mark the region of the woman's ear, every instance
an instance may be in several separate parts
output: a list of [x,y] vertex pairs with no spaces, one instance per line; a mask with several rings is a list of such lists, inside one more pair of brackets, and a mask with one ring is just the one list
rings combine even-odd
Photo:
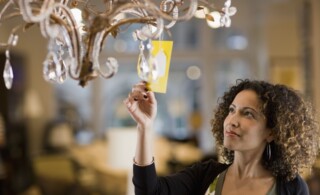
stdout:
[[272,142],[274,139],[272,131],[273,130],[268,128],[267,130],[268,134],[267,138],[266,138],[268,143]]

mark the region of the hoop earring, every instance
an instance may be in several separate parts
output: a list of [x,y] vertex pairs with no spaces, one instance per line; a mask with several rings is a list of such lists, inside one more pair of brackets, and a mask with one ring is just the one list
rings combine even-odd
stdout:
[[272,144],[268,143],[267,142],[266,151],[267,160],[270,161],[272,156],[271,149],[271,145]]

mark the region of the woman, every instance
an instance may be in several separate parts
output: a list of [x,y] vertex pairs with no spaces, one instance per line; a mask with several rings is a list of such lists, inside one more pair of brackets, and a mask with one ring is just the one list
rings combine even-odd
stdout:
[[157,177],[154,164],[151,143],[152,128],[157,110],[157,103],[153,92],[147,91],[146,84],[142,83],[137,84],[124,102],[130,114],[137,123],[138,133],[138,139],[134,163],[134,175],[133,179],[136,194],[150,194],[195,195],[212,194],[233,195],[237,194],[256,195],[262,194],[275,195],[284,195],[288,194],[297,195],[304,195],[309,194],[307,185],[298,174],[301,169],[311,167],[316,157],[318,149],[318,127],[309,104],[300,97],[297,92],[283,85],[273,85],[263,81],[241,80],[227,92],[223,96],[215,112],[212,122],[212,131],[221,155],[221,163],[210,160],[202,163],[198,163],[178,173],[165,177]]

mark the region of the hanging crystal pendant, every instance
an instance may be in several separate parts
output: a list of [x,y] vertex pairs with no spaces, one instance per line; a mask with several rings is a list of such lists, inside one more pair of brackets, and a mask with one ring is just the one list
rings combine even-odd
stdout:
[[138,74],[141,79],[145,81],[148,81],[148,78],[150,73],[150,69],[148,63],[148,62],[145,57],[144,52],[144,48],[145,48],[142,41],[141,40],[139,47],[140,53],[138,59],[138,67],[137,65],[138,71],[137,69],[138,73]]
[[8,40],[8,43],[13,46],[16,46],[18,42],[18,37],[19,39],[18,35],[14,34],[10,34],[10,36]]
[[141,53],[139,54],[138,67],[139,76],[142,80],[147,81],[148,81],[148,76],[150,72],[150,69],[147,61],[143,53]]
[[13,81],[13,72],[12,67],[8,58],[7,57],[5,64],[3,75],[4,80],[6,88],[9,89],[11,89]]
[[151,70],[149,75],[148,78],[149,82],[156,81],[158,79],[159,75],[159,66],[158,59],[153,55],[151,51],[153,51],[153,46],[151,41],[150,39],[148,45],[147,43],[147,47],[149,50],[149,57],[148,61],[150,70]]
[[[43,64],[44,65],[43,70],[43,75],[45,80],[49,82],[56,83],[59,79],[58,80],[59,76],[57,73],[57,67],[58,65],[56,64],[57,60],[56,59],[56,55],[52,52],[50,52],[47,56],[47,57]],[[58,69],[59,71],[59,68]]]
[[56,82],[60,84],[64,83],[67,78],[67,71],[66,66],[64,61],[60,58],[59,63],[60,63],[57,68],[60,68],[60,70],[56,72],[60,72],[61,73],[57,75],[57,79]]

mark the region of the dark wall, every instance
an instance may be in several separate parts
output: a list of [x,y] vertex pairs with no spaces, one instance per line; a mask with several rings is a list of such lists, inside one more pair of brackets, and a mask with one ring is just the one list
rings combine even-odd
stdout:
[[12,87],[10,90],[6,89],[3,78],[3,72],[6,60],[4,52],[0,52],[0,57],[0,114],[3,116],[5,125],[5,145],[0,148],[2,162],[6,170],[5,178],[2,178],[1,185],[0,194],[19,194],[30,186],[33,182],[33,174],[28,151],[27,128],[23,113],[23,103],[26,83],[24,58],[20,55],[11,55],[11,60],[10,60],[13,70],[14,78]]

